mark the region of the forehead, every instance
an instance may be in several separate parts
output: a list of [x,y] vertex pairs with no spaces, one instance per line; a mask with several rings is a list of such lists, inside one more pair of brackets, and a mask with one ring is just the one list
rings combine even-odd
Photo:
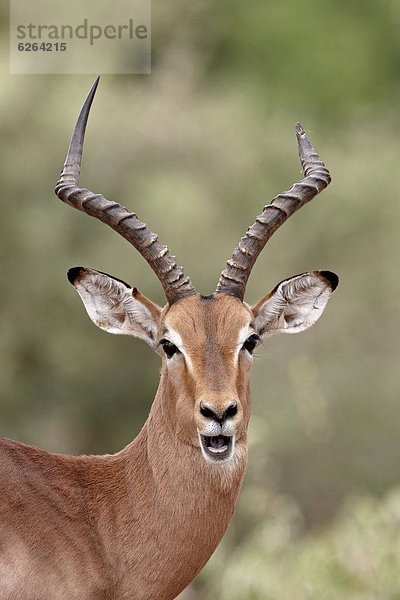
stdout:
[[217,294],[211,297],[193,296],[180,300],[169,309],[163,320],[164,329],[176,331],[186,343],[190,342],[194,343],[203,341],[210,338],[223,339],[227,341],[231,339],[233,343],[237,343],[237,336],[242,329],[249,326],[252,320],[252,314],[248,306],[235,297],[222,294]]

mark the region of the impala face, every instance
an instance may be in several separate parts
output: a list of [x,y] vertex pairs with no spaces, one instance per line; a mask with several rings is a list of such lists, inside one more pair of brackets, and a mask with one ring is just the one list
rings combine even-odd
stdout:
[[205,297],[196,295],[178,302],[169,309],[162,324],[160,344],[164,354],[164,366],[177,400],[176,414],[177,434],[183,436],[187,442],[200,447],[203,457],[210,462],[223,462],[233,458],[235,451],[235,444],[242,445],[246,442],[246,434],[250,413],[250,396],[248,392],[249,373],[252,363],[252,354],[259,339],[254,329],[253,316],[249,308],[236,298],[224,295]]

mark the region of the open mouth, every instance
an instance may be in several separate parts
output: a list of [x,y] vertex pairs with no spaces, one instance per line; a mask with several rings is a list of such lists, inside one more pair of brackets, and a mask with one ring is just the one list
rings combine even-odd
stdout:
[[234,442],[234,437],[221,435],[215,436],[206,436],[200,434],[200,437],[202,449],[207,458],[209,458],[215,461],[219,461],[224,460],[230,457],[232,453]]

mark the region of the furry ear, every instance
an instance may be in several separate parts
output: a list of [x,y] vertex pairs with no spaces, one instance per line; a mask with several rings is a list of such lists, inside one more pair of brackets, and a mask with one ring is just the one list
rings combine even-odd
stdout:
[[292,277],[279,283],[274,290],[262,298],[252,309],[255,319],[255,328],[261,338],[277,333],[295,333],[303,331],[312,326],[321,316],[332,293],[337,287],[339,280],[337,275],[328,271],[314,271]]
[[90,319],[100,328],[109,333],[134,336],[145,340],[150,346],[154,347],[156,338],[159,319],[162,309],[139,292],[124,282],[104,273],[81,267],[75,267],[68,271],[67,277],[80,295]]

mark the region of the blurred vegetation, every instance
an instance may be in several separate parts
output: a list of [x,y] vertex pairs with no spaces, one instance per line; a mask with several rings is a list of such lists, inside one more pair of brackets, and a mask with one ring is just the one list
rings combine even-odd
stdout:
[[[333,176],[332,185],[274,236],[255,266],[246,297],[251,303],[286,276],[311,269],[328,268],[340,274],[341,283],[320,323],[307,333],[270,339],[256,359],[253,374],[253,414],[250,432],[250,463],[236,515],[222,546],[184,597],[246,599],[396,599],[400,597],[399,517],[400,513],[399,472],[400,457],[399,300],[400,210],[397,191],[400,82],[400,4],[394,0],[313,0],[189,2],[153,0],[153,75],[103,77],[88,127],[82,183],[134,209],[171,246],[201,292],[210,293],[235,244],[264,204],[298,178],[299,170],[293,124],[300,119]],[[8,13],[2,12],[0,45],[1,210],[0,419],[2,434],[52,450],[80,453],[117,451],[137,434],[145,419],[158,382],[158,358],[139,341],[107,335],[94,328],[64,274],[70,266],[82,264],[108,272],[130,282],[158,302],[163,302],[161,287],[144,261],[110,230],[61,204],[52,193],[63,162],[69,136],[92,77],[12,76],[8,75]]]
[[[382,503],[369,496],[349,498],[340,511],[334,525],[318,536],[304,532],[298,508],[288,498],[276,497],[270,502],[271,511],[270,518],[260,523],[233,552],[229,547],[229,535],[201,576],[204,593],[189,590],[181,597],[189,599],[218,597],[222,600],[286,600],[292,598],[299,600],[321,599],[328,600],[394,600],[399,598],[400,582],[399,564],[400,544],[400,490],[395,488]],[[222,573],[222,577],[215,577],[216,572]]]

